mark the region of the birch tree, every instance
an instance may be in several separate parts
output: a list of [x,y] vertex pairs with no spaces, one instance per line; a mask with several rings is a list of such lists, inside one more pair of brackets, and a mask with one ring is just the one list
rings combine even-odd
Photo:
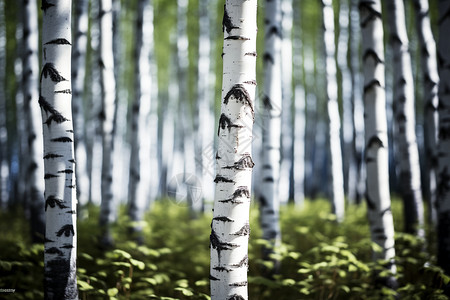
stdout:
[[438,237],[438,262],[447,274],[450,273],[450,230],[450,153],[450,92],[450,41],[446,36],[450,29],[450,1],[439,0],[439,31],[438,54],[440,82],[439,87],[439,135],[437,179],[437,189]]
[[428,0],[415,0],[416,24],[419,41],[423,81],[424,91],[424,127],[425,131],[426,165],[425,172],[427,172],[428,188],[430,218],[433,224],[436,224],[436,190],[438,151],[438,105],[439,101],[438,94],[439,78],[436,54],[436,44],[434,39],[430,21]]
[[367,167],[367,191],[366,196],[370,229],[372,241],[379,245],[382,249],[381,253],[374,253],[374,259],[384,259],[390,263],[389,270],[395,273],[396,269],[394,262],[395,253],[394,242],[394,231],[389,188],[388,155],[387,121],[386,116],[384,48],[381,4],[379,0],[360,0],[359,5],[361,20],[362,47],[364,78],[364,95],[365,135],[366,151],[365,160]]
[[[281,240],[281,234],[279,222],[279,209],[280,203],[278,189],[279,185],[280,167],[280,147],[282,100],[281,61],[281,38],[282,34],[281,21],[281,0],[265,1],[265,30],[264,47],[265,51],[264,56],[264,96],[263,100],[264,110],[262,146],[262,162],[263,160],[261,183],[261,193],[259,197],[261,214],[260,214],[263,239],[269,241],[273,247],[280,244]],[[268,248],[263,250],[263,257],[267,259],[272,250]]]
[[337,98],[338,90],[336,75],[336,68],[334,35],[334,16],[332,0],[322,0],[323,10],[324,39],[325,53],[326,54],[325,67],[327,82],[327,87],[326,92],[327,98],[327,107],[329,127],[329,142],[331,158],[332,203],[333,211],[338,221],[342,221],[344,217],[345,206],[344,193],[344,187],[341,144],[340,137],[340,116]]
[[405,231],[409,233],[417,233],[420,237],[424,236],[423,228],[424,224],[423,215],[423,206],[419,156],[415,130],[416,125],[415,118],[415,105],[413,79],[411,60],[409,49],[409,42],[406,29],[404,5],[402,0],[394,0],[388,2],[388,16],[390,31],[390,40],[393,51],[394,83],[394,116],[396,140],[398,142],[397,161],[399,172],[400,189],[402,194],[404,205]]
[[77,198],[80,204],[87,204],[89,197],[89,177],[87,173],[87,153],[85,139],[85,125],[83,96],[85,88],[86,66],[87,37],[88,25],[88,0],[79,0],[75,2],[75,18],[74,23],[75,33],[75,37],[73,45],[72,62],[73,99],[72,103],[75,144],[75,155],[77,163],[75,169],[77,181]]
[[136,96],[133,105],[131,120],[131,150],[130,161],[129,198],[128,200],[130,220],[135,223],[132,226],[133,231],[141,232],[141,227],[137,222],[141,222],[146,203],[146,197],[145,182],[141,180],[145,168],[150,166],[141,163],[147,161],[144,156],[148,156],[149,147],[140,147],[148,143],[149,137],[144,135],[146,127],[146,120],[150,107],[152,82],[150,70],[150,57],[152,48],[153,30],[153,11],[149,0],[140,0],[138,3],[138,9],[136,23],[136,72],[137,76],[136,85]]
[[252,157],[252,130],[254,119],[254,105],[256,82],[256,21],[257,1],[226,0],[225,5],[223,23],[224,36],[223,51],[223,74],[221,104],[221,114],[219,119],[218,136],[218,150],[216,156],[216,186],[213,219],[212,219],[210,240],[211,252],[210,282],[211,286],[211,298],[215,300],[222,299],[248,299],[247,283],[248,261],[248,242],[250,230],[249,219],[250,197],[253,164]]
[[43,0],[41,7],[43,11],[42,40],[43,56],[40,80],[40,89],[39,102],[43,120],[45,183],[45,209],[46,221],[44,263],[45,271],[44,293],[45,299],[78,299],[76,276],[77,231],[76,226],[76,195],[74,169],[75,162],[74,158],[73,131],[71,102],[72,98],[71,85],[71,1],[59,1],[51,2]]
[[27,125],[28,143],[28,151],[27,198],[29,202],[31,234],[33,242],[42,242],[44,235],[45,228],[44,201],[44,182],[43,178],[44,172],[43,151],[42,120],[39,105],[36,100],[39,99],[39,89],[38,85],[39,75],[38,47],[39,45],[38,22],[38,13],[36,1],[24,1],[23,4],[24,9],[23,14],[24,45],[23,68],[23,88],[25,112]]
[[100,115],[100,119],[102,126],[102,144],[103,148],[102,163],[101,186],[100,226],[102,230],[101,243],[106,246],[113,243],[109,228],[114,219],[114,202],[112,189],[113,181],[112,175],[113,165],[113,144],[114,146],[113,136],[116,89],[116,83],[114,73],[113,40],[113,13],[111,0],[100,0],[100,56],[101,78],[102,109]]
[[4,208],[8,202],[8,194],[7,188],[9,177],[8,152],[7,143],[8,137],[6,113],[6,92],[5,88],[6,68],[6,35],[5,12],[5,1],[0,1],[0,72],[0,207]]

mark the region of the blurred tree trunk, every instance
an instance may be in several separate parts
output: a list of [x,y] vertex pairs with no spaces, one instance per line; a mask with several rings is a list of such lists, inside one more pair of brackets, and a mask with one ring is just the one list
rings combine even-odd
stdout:
[[86,61],[88,21],[88,0],[78,0],[75,4],[75,18],[74,23],[75,33],[75,37],[73,45],[72,61],[73,99],[72,104],[74,124],[74,133],[75,141],[74,141],[76,164],[75,169],[77,181],[77,198],[80,205],[85,205],[89,199],[89,177],[87,171],[87,154],[85,138],[84,98],[86,71]]
[[439,3],[439,31],[438,54],[440,80],[439,89],[439,134],[437,180],[437,201],[438,223],[438,263],[448,275],[450,272],[450,230],[450,153],[450,80],[450,41],[447,37],[450,27],[450,1],[445,1],[441,0]]
[[57,1],[53,4],[43,0],[42,4],[43,16],[43,31],[42,36],[43,58],[40,82],[40,91],[39,100],[43,121],[45,178],[45,200],[46,222],[44,262],[45,266],[45,286],[44,291],[45,299],[78,299],[76,272],[77,235],[76,220],[76,192],[74,170],[75,158],[74,154],[72,114],[71,102],[72,98],[71,83],[71,10],[72,1]]
[[251,155],[252,151],[252,129],[255,115],[254,106],[256,83],[256,21],[257,1],[226,0],[223,22],[224,35],[223,54],[223,70],[221,114],[219,121],[218,133],[219,139],[216,157],[216,187],[214,209],[210,235],[211,257],[210,279],[211,289],[211,299],[215,300],[224,299],[248,299],[247,281],[248,263],[248,242],[250,230],[249,219],[250,197],[253,163]]
[[294,111],[295,115],[294,120],[294,130],[290,131],[293,136],[292,151],[293,159],[292,163],[293,183],[293,199],[296,206],[302,207],[304,203],[305,193],[305,132],[306,127],[305,104],[306,101],[304,85],[303,48],[302,41],[302,34],[301,17],[300,13],[301,9],[301,4],[300,0],[295,0],[294,5],[296,8],[293,13],[294,25],[296,29],[294,32],[293,41],[293,64],[295,88],[294,89]]
[[287,203],[293,196],[293,187],[290,186],[293,184],[292,172],[293,164],[293,139],[293,125],[292,114],[293,94],[292,87],[293,65],[292,33],[293,21],[293,0],[281,0],[282,19],[281,23],[282,37],[281,59],[282,81],[282,96],[281,135],[281,160],[279,186],[279,199],[280,203]]
[[412,234],[415,233],[420,237],[424,237],[423,203],[422,194],[419,155],[415,131],[416,124],[415,119],[415,105],[413,79],[411,60],[409,49],[409,42],[406,29],[404,5],[402,0],[393,0],[388,2],[387,8],[390,31],[390,41],[393,52],[394,82],[394,113],[395,133],[397,145],[397,164],[400,187],[404,205],[405,231]]
[[[381,247],[382,251],[378,253],[374,252],[374,258],[389,261],[388,269],[395,274],[396,268],[394,261],[395,254],[394,233],[394,227],[391,209],[391,202],[389,188],[388,151],[387,125],[386,114],[384,49],[381,4],[379,0],[360,0],[359,5],[361,20],[362,45],[364,78],[364,94],[366,150],[365,159],[367,167],[367,192],[366,196],[370,229],[372,241]],[[395,285],[393,277],[388,277],[387,285]]]
[[149,167],[149,143],[152,137],[148,135],[146,120],[148,116],[151,104],[151,91],[153,84],[151,76],[150,61],[153,39],[153,11],[149,0],[140,0],[138,3],[138,9],[136,23],[136,63],[136,93],[133,105],[131,120],[131,149],[128,200],[128,213],[132,222],[132,231],[140,235],[142,227],[139,223],[142,219],[147,200],[148,192],[146,188],[148,185],[148,178],[143,176]]
[[355,133],[354,126],[352,94],[352,75],[349,66],[349,54],[350,36],[349,32],[350,24],[350,13],[349,0],[345,0],[339,2],[339,35],[337,51],[337,62],[341,76],[340,87],[340,93],[342,96],[343,114],[342,121],[343,168],[344,176],[344,190],[349,200],[349,202],[354,203],[356,194],[357,184],[357,173],[356,156],[354,142]]
[[213,87],[215,83],[215,75],[211,68],[214,49],[213,36],[211,32],[214,25],[215,19],[210,16],[216,11],[216,1],[206,0],[201,0],[199,3],[199,48],[198,74],[198,98],[196,110],[195,124],[196,160],[196,176],[202,187],[202,198],[197,200],[201,201],[201,210],[204,211],[204,201],[213,199],[212,173],[214,173],[214,169],[211,164],[214,158],[213,150],[214,146],[214,136],[210,129],[214,127],[214,118],[212,106],[213,93]]
[[111,0],[100,0],[100,53],[101,81],[102,101],[102,107],[100,115],[100,119],[102,126],[102,145],[103,149],[102,162],[101,187],[100,224],[101,230],[101,244],[105,246],[110,246],[113,242],[110,231],[110,226],[114,219],[115,207],[113,193],[113,153],[114,143],[113,139],[114,135],[114,124],[116,89],[116,83],[114,73],[113,38],[113,9]]
[[8,143],[7,116],[6,111],[6,92],[5,88],[6,68],[6,33],[5,10],[5,5],[4,1],[0,1],[0,73],[0,208],[5,208],[8,202],[9,192],[8,187],[9,177],[9,166]]
[[438,94],[439,78],[436,55],[436,44],[434,39],[430,21],[428,0],[415,0],[416,22],[418,36],[419,40],[424,91],[424,121],[426,154],[425,158],[426,162],[426,166],[425,170],[427,182],[425,186],[427,187],[427,193],[429,200],[429,219],[435,225],[437,221],[436,208],[436,189],[437,173],[438,149],[437,145],[438,141],[438,107],[439,101]]
[[[271,247],[263,249],[263,259],[269,259],[269,254],[273,252],[271,248],[281,244],[281,234],[279,222],[279,211],[280,201],[279,197],[280,159],[281,118],[282,110],[282,86],[281,63],[282,30],[281,23],[281,0],[270,0],[265,2],[265,28],[264,47],[265,51],[264,56],[264,96],[263,101],[264,109],[262,151],[262,162],[261,195],[259,195],[261,225],[262,229],[262,238],[270,242]],[[267,270],[270,272],[276,272],[279,267],[275,265],[273,270]]]
[[24,121],[27,123],[27,129],[28,151],[26,184],[27,188],[27,200],[30,212],[30,225],[32,241],[36,243],[43,241],[45,233],[44,194],[44,163],[42,159],[43,155],[43,145],[42,118],[37,100],[39,99],[39,89],[38,85],[39,71],[38,48],[39,44],[38,21],[38,11],[36,1],[23,1],[23,22],[24,40],[23,63],[23,87],[25,115]]
[[338,88],[336,74],[335,45],[334,16],[332,0],[322,0],[323,10],[324,42],[326,58],[325,62],[325,66],[327,82],[327,107],[329,127],[329,141],[331,165],[332,199],[332,209],[339,222],[343,220],[345,212],[344,185],[343,175],[342,156],[340,133],[341,126],[340,121],[340,116],[338,102]]
[[353,105],[353,122],[354,134],[353,145],[355,153],[356,163],[356,190],[352,191],[349,186],[349,200],[359,204],[364,196],[366,187],[365,186],[366,177],[365,170],[365,165],[363,155],[365,145],[364,130],[364,107],[362,95],[361,82],[360,57],[359,49],[361,40],[360,29],[360,21],[358,7],[358,0],[351,0],[350,17],[350,44],[349,51],[351,76],[352,84],[351,101]]

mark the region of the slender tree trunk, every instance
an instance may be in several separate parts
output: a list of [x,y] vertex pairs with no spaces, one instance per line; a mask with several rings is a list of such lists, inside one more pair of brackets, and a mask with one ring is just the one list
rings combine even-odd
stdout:
[[6,68],[6,34],[5,11],[5,1],[0,1],[0,72],[0,208],[5,208],[8,201],[9,194],[8,190],[9,174],[9,167],[8,160],[9,162],[8,147],[8,137],[6,111],[6,92],[5,88]]
[[292,195],[290,194],[291,188],[291,178],[293,163],[292,142],[293,133],[292,108],[293,95],[292,88],[293,65],[292,40],[293,14],[293,0],[281,0],[282,18],[282,46],[281,50],[282,88],[282,105],[281,128],[281,163],[280,168],[279,195],[280,203],[287,203]]
[[247,281],[248,263],[248,242],[250,230],[249,216],[252,169],[254,165],[251,155],[252,151],[252,129],[255,115],[254,108],[254,102],[256,83],[256,21],[257,1],[226,0],[223,22],[224,35],[223,54],[223,74],[221,114],[219,121],[218,135],[219,139],[216,157],[216,190],[210,240],[211,250],[211,267],[210,271],[211,299],[248,299]]
[[298,0],[293,3],[297,9],[293,11],[294,15],[293,18],[295,22],[295,28],[293,40],[293,52],[294,80],[295,84],[294,95],[294,111],[295,115],[294,120],[294,128],[291,132],[293,135],[293,156],[293,167],[293,199],[296,206],[302,207],[304,203],[305,193],[305,133],[306,126],[305,105],[306,99],[305,95],[304,82],[303,53],[301,19],[300,13],[301,7],[300,8],[301,2]]
[[146,204],[147,193],[145,187],[148,181],[142,181],[145,169],[150,167],[148,164],[149,147],[145,147],[151,137],[148,136],[146,130],[146,120],[148,116],[150,106],[152,82],[150,68],[150,59],[153,34],[153,12],[149,0],[140,0],[138,3],[138,11],[136,23],[136,72],[137,76],[136,81],[136,94],[133,106],[131,120],[131,144],[130,167],[128,200],[130,221],[134,222],[131,229],[135,232],[139,232],[143,229],[139,223],[142,219]]
[[402,0],[393,0],[388,2],[388,16],[390,28],[390,39],[394,57],[393,65],[394,69],[394,114],[396,141],[398,142],[397,163],[401,191],[404,204],[405,231],[409,233],[415,233],[422,237],[424,236],[423,203],[422,197],[420,167],[419,156],[415,130],[416,125],[415,118],[415,108],[413,78],[411,60],[410,54],[408,49],[409,43],[406,28],[404,6]]
[[[282,34],[281,21],[281,0],[265,1],[265,33],[264,44],[265,48],[264,59],[264,70],[265,74],[263,103],[264,107],[262,154],[263,167],[262,165],[261,194],[259,197],[261,214],[260,214],[263,239],[269,241],[272,247],[281,244],[281,234],[279,222],[279,210],[280,202],[279,195],[280,157],[281,118],[282,108],[282,88],[281,65],[281,38]],[[266,247],[263,251],[263,259],[269,259],[269,255],[274,250]],[[275,269],[270,271],[277,271],[278,266],[275,265]]]
[[439,134],[437,180],[437,201],[438,223],[438,262],[447,274],[450,274],[450,230],[450,153],[450,92],[450,41],[446,36],[450,29],[450,1],[439,0],[439,31],[438,54],[440,80],[439,89]]
[[87,171],[87,154],[85,138],[84,97],[85,86],[86,68],[87,35],[88,27],[88,0],[78,0],[75,4],[75,37],[73,45],[72,61],[73,99],[72,104],[74,123],[74,135],[75,139],[74,143],[75,147],[76,166],[75,169],[77,181],[77,199],[81,205],[85,205],[89,199],[89,177]]
[[437,173],[438,149],[437,145],[438,141],[438,107],[439,101],[438,94],[439,78],[436,55],[436,44],[434,39],[430,21],[428,0],[415,0],[416,22],[420,48],[424,90],[424,130],[425,128],[426,165],[425,172],[429,172],[426,177],[428,181],[426,185],[429,188],[427,192],[429,200],[429,219],[435,225],[437,221],[436,208],[436,189]]
[[362,47],[364,78],[364,104],[366,147],[365,159],[367,167],[367,192],[366,197],[368,209],[368,215],[372,241],[379,245],[382,249],[381,253],[374,253],[374,259],[383,259],[390,262],[389,270],[395,273],[396,269],[394,262],[395,253],[394,242],[394,229],[391,206],[389,187],[388,152],[385,87],[385,75],[383,35],[381,4],[379,0],[360,0],[359,5],[361,19]]
[[361,201],[365,193],[365,183],[366,179],[365,170],[365,165],[363,157],[363,151],[365,146],[364,129],[364,107],[361,88],[360,57],[359,50],[361,37],[360,32],[360,21],[358,7],[358,0],[351,0],[350,17],[350,45],[349,49],[351,77],[352,83],[351,101],[353,105],[353,122],[354,134],[353,145],[355,153],[356,163],[356,190],[354,191],[355,195],[352,197],[352,191],[349,187],[349,200],[354,201],[359,204]]
[[102,144],[103,148],[102,163],[101,188],[100,225],[102,230],[101,243],[107,247],[113,243],[109,228],[114,219],[113,174],[113,149],[114,145],[113,136],[116,89],[116,83],[114,73],[113,40],[113,13],[111,0],[100,0],[100,55],[101,77],[102,105],[102,109],[100,115],[100,120],[102,124]]
[[340,131],[341,126],[340,121],[340,116],[338,104],[338,90],[336,74],[335,46],[334,39],[335,35],[334,30],[334,16],[332,0],[322,0],[323,9],[324,41],[326,57],[325,66],[327,82],[327,104],[329,127],[329,143],[331,158],[332,203],[333,212],[336,216],[338,221],[343,221],[345,210],[344,187]]
[[42,242],[45,234],[44,193],[44,182],[43,177],[44,173],[43,150],[43,143],[42,120],[39,105],[36,101],[39,97],[39,89],[38,84],[39,72],[38,49],[39,44],[38,23],[38,13],[36,1],[24,1],[23,4],[24,9],[23,14],[24,45],[23,68],[23,86],[25,113],[27,125],[28,143],[28,150],[27,191],[27,201],[29,201],[31,234],[33,242]]
[[39,103],[42,110],[44,142],[45,188],[45,200],[46,222],[44,262],[45,266],[45,287],[44,291],[45,299],[78,299],[76,276],[76,256],[77,248],[76,207],[77,203],[74,170],[74,155],[72,113],[71,102],[72,98],[71,89],[71,9],[72,1],[57,1],[52,3],[42,0],[43,18],[43,31],[42,35],[43,51],[42,72],[41,70]]

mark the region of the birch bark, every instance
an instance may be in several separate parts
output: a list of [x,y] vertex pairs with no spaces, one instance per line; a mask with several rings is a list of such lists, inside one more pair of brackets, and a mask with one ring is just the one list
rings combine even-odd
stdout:
[[210,272],[211,298],[215,300],[222,299],[248,299],[247,283],[248,261],[248,242],[250,230],[249,221],[250,195],[253,163],[252,158],[252,130],[254,119],[254,105],[256,82],[256,21],[257,1],[226,0],[223,22],[224,35],[223,54],[223,75],[221,105],[218,133],[219,138],[216,159],[216,188],[213,217],[211,227],[210,243],[211,247],[211,267]]
[[44,293],[45,299],[78,299],[76,272],[77,231],[76,224],[76,194],[74,170],[74,155],[72,113],[71,102],[72,98],[71,87],[71,1],[60,1],[50,2],[42,0],[43,19],[42,34],[43,65],[40,78],[40,89],[39,102],[43,120],[45,184],[45,209],[46,221],[44,263],[45,270]]

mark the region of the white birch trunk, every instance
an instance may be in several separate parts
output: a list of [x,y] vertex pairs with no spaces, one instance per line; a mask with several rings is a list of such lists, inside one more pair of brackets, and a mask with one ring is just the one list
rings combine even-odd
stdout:
[[438,155],[437,151],[438,135],[438,107],[439,101],[438,94],[439,78],[436,54],[436,44],[433,35],[429,14],[429,7],[428,0],[415,0],[416,22],[421,58],[421,62],[424,90],[424,127],[425,131],[426,165],[425,172],[429,173],[425,176],[428,180],[429,211],[430,219],[433,224],[437,224],[436,205],[436,195],[437,167]]
[[450,29],[450,1],[439,1],[439,31],[438,54],[440,80],[439,89],[439,135],[437,179],[437,201],[438,223],[438,263],[448,275],[450,272],[450,230],[450,153],[450,80],[450,40],[446,37]]
[[281,65],[282,73],[282,105],[281,128],[281,160],[279,186],[279,195],[280,203],[287,203],[290,199],[290,191],[294,189],[290,188],[293,163],[292,141],[293,135],[292,106],[293,96],[292,87],[293,65],[292,33],[293,21],[293,0],[281,0],[282,18],[282,23],[281,21],[282,31]]
[[218,132],[219,139],[216,157],[216,190],[210,240],[211,250],[211,266],[210,271],[211,299],[215,300],[224,299],[248,299],[247,281],[248,263],[249,216],[252,169],[254,165],[251,157],[252,149],[252,130],[254,119],[254,101],[256,84],[256,21],[257,1],[226,0],[223,22],[224,28],[222,101]]
[[140,232],[142,228],[139,223],[142,219],[147,202],[148,191],[146,187],[148,186],[149,178],[146,174],[146,170],[150,168],[148,156],[150,155],[150,147],[149,143],[152,138],[148,134],[146,121],[150,112],[151,102],[151,95],[152,81],[150,69],[150,57],[152,48],[153,30],[153,12],[149,0],[140,0],[138,3],[138,11],[136,23],[136,72],[137,76],[136,83],[136,96],[133,105],[131,120],[131,146],[128,203],[130,220],[135,223],[131,226],[134,231]]
[[0,1],[0,65],[2,66],[0,69],[0,207],[5,209],[8,202],[9,191],[8,193],[9,169],[9,159],[7,143],[8,139],[6,111],[6,92],[5,88],[6,68],[6,35],[5,12],[5,1]]
[[87,154],[85,138],[84,97],[86,70],[87,33],[88,29],[88,0],[78,0],[75,4],[75,10],[76,10],[74,23],[75,31],[75,37],[73,45],[72,62],[73,99],[72,104],[74,128],[74,135],[75,139],[74,143],[75,149],[76,166],[75,169],[77,181],[77,199],[81,205],[85,205],[89,199],[89,177],[87,171]]
[[382,249],[382,253],[374,253],[374,259],[383,259],[391,263],[389,269],[394,273],[396,269],[393,260],[395,256],[394,239],[394,229],[389,188],[388,149],[385,86],[385,75],[383,33],[381,6],[380,1],[360,0],[359,5],[361,20],[362,48],[364,77],[364,94],[366,150],[365,160],[367,167],[367,192],[366,196],[370,229],[372,241],[379,245]]
[[322,0],[323,10],[324,40],[326,58],[325,67],[327,82],[327,107],[329,127],[329,143],[331,158],[331,177],[332,189],[331,191],[333,212],[336,216],[338,221],[343,221],[345,210],[344,187],[340,131],[341,127],[340,122],[340,116],[338,104],[338,90],[336,74],[335,46],[334,39],[335,35],[334,30],[334,16],[332,0]]
[[293,12],[294,25],[296,29],[294,32],[293,41],[293,60],[295,89],[294,90],[294,130],[290,131],[293,137],[292,145],[293,183],[293,199],[296,206],[302,207],[304,203],[305,193],[305,134],[306,125],[305,106],[306,98],[304,86],[303,51],[302,40],[301,15],[300,17],[301,4],[299,0],[298,0],[293,3],[297,9]]
[[397,160],[398,173],[400,184],[400,188],[404,205],[405,231],[409,233],[416,233],[420,237],[424,237],[423,203],[422,196],[419,154],[415,131],[416,124],[415,119],[415,105],[413,80],[411,57],[408,49],[409,43],[406,29],[404,4],[402,0],[393,0],[388,2],[388,16],[390,31],[390,40],[393,51],[394,83],[394,117],[396,140],[398,143]]
[[78,299],[76,276],[77,233],[76,224],[76,186],[74,172],[74,155],[72,113],[71,102],[72,98],[71,89],[71,9],[72,1],[57,1],[52,3],[42,0],[43,20],[42,44],[43,50],[39,102],[42,111],[44,144],[46,229],[44,258],[45,270],[45,280],[44,293],[45,299]]
[[352,195],[352,191],[349,189],[349,200],[352,201],[354,199],[356,203],[360,203],[365,193],[365,184],[366,180],[365,169],[365,165],[363,157],[363,151],[365,146],[364,127],[364,107],[362,95],[362,87],[360,65],[360,53],[359,53],[361,37],[360,32],[360,21],[358,7],[358,0],[351,0],[350,24],[350,59],[352,82],[352,99],[353,107],[354,141],[354,147],[357,169],[356,182],[356,188],[354,198]]
[[109,245],[113,242],[109,230],[110,225],[114,219],[114,215],[113,180],[113,149],[114,145],[113,136],[116,89],[116,83],[114,73],[113,40],[113,13],[111,0],[100,0],[100,56],[101,78],[102,104],[102,109],[100,115],[102,131],[102,147],[103,145],[102,160],[101,189],[100,224],[102,231],[101,240],[104,245]]
[[39,72],[38,48],[39,44],[38,21],[38,11],[36,1],[24,1],[23,22],[24,37],[23,76],[23,88],[25,112],[25,117],[24,121],[27,122],[28,146],[27,190],[27,199],[30,211],[30,221],[32,242],[42,242],[45,234],[44,193],[44,182],[43,177],[44,173],[43,150],[43,142],[42,119],[39,105],[36,100],[39,99],[39,89],[38,84]]

